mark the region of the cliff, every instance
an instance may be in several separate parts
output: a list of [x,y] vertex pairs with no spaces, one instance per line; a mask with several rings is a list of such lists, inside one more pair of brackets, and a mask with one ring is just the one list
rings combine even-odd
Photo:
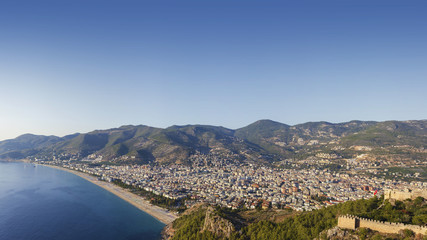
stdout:
[[223,239],[230,238],[231,234],[236,231],[236,228],[232,222],[224,217],[218,210],[211,206],[206,204],[199,204],[194,206],[186,211],[170,225],[166,226],[162,234],[163,239]]
[[208,231],[212,232],[215,235],[222,238],[227,237],[228,239],[231,235],[231,233],[235,231],[235,227],[234,226],[231,222],[226,219],[219,216],[215,211],[213,207],[209,206],[206,211],[206,214],[204,224],[201,232]]

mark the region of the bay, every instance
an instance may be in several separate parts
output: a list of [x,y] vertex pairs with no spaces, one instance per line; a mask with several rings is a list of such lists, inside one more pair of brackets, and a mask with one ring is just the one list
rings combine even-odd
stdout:
[[0,162],[0,239],[31,239],[35,240],[58,239],[77,239],[81,240],[90,239],[159,239],[161,230],[165,225],[146,213],[141,211],[125,201],[111,193],[79,177],[67,172],[43,166],[28,163]]

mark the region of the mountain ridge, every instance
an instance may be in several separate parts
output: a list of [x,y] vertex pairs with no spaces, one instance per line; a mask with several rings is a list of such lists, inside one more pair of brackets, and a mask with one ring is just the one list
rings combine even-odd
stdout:
[[86,133],[78,133],[62,137],[25,134],[13,139],[0,141],[0,159],[18,159],[22,158],[39,159],[70,159],[74,160],[91,159],[121,163],[146,163],[150,162],[169,163],[188,163],[189,157],[197,153],[206,154],[213,152],[224,155],[231,156],[239,161],[250,159],[254,161],[269,162],[291,158],[301,158],[314,156],[320,152],[337,152],[333,149],[351,148],[355,146],[364,146],[376,148],[383,147],[403,146],[423,152],[427,147],[427,120],[389,121],[380,122],[355,120],[341,123],[331,123],[323,121],[289,125],[267,119],[262,119],[239,129],[231,129],[220,126],[202,125],[175,125],[165,128],[157,128],[144,125],[124,125],[114,129],[96,130]]

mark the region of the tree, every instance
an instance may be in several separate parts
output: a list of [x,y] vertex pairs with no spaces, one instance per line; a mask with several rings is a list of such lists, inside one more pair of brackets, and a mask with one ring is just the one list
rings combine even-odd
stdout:
[[361,240],[365,240],[367,238],[369,231],[369,229],[367,228],[359,228],[358,230],[358,234]]

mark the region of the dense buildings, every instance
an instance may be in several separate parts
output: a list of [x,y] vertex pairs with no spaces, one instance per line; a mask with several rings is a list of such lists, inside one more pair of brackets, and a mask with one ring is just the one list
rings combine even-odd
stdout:
[[106,181],[119,180],[129,185],[135,186],[165,197],[174,199],[185,198],[185,203],[188,208],[198,202],[207,202],[233,208],[291,208],[298,211],[315,209],[345,201],[372,197],[377,190],[379,195],[386,189],[402,190],[409,188],[427,188],[427,182],[405,182],[332,171],[328,169],[309,168],[305,169],[283,169],[245,164],[216,157],[212,155],[200,155],[193,156],[192,166],[176,165],[167,166],[155,165],[133,165],[117,166],[107,165],[91,166],[85,163],[61,163],[64,167],[96,175],[101,179]]

